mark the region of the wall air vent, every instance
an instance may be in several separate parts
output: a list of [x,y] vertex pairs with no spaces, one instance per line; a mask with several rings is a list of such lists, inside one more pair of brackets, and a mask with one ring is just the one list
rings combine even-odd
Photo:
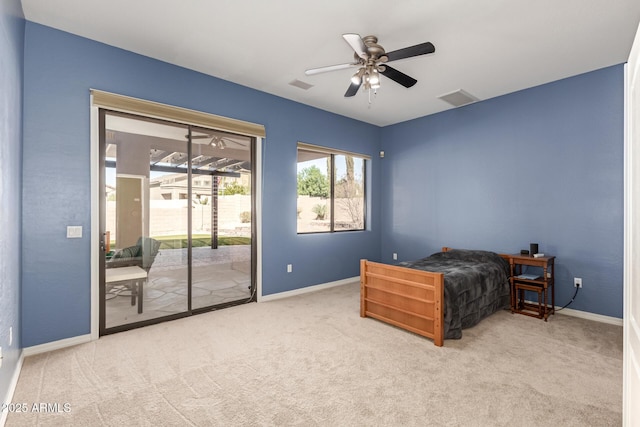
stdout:
[[304,90],[308,90],[310,88],[314,86],[308,83],[295,79],[289,83],[291,85],[300,88]]
[[479,101],[479,99],[465,91],[461,89],[439,96],[438,98],[454,106],[454,107],[458,107],[469,104]]

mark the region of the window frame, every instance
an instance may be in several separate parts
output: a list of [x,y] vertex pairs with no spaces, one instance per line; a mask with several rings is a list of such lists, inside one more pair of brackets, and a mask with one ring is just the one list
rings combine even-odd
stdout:
[[[368,163],[372,160],[370,156],[359,153],[336,149],[300,142],[298,142],[296,152],[296,166],[299,162],[298,161],[300,150],[315,152],[329,158],[330,169],[328,178],[329,180],[329,205],[330,209],[329,222],[329,229],[317,231],[300,231],[297,224],[296,229],[297,235],[308,234],[340,233],[349,232],[359,232],[367,230],[367,197],[368,193],[367,176]],[[335,209],[336,203],[335,190],[336,180],[336,165],[335,156],[342,156],[354,157],[362,160],[362,228],[354,228],[336,229]],[[298,206],[298,201],[297,184],[296,187],[296,209]],[[295,174],[297,179],[298,173]]]

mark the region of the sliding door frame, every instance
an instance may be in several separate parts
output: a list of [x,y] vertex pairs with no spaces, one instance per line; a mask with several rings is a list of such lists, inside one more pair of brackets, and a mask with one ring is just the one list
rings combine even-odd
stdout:
[[[101,235],[101,225],[104,221],[101,203],[104,193],[103,171],[104,165],[104,157],[100,150],[104,141],[100,141],[100,134],[104,135],[104,129],[99,128],[105,124],[101,117],[101,109],[106,109],[94,103],[93,91],[90,97],[90,125],[91,199],[91,248],[90,252],[91,276],[90,284],[91,288],[91,339],[96,341],[102,334],[100,317],[104,311],[104,301],[102,297],[100,275],[104,268],[104,260],[100,249]],[[262,300],[262,251],[261,246],[262,234],[261,230],[262,222],[262,150],[263,138],[254,136],[246,135],[251,137],[251,154],[252,172],[251,176],[252,192],[251,204],[252,208],[251,247],[251,281],[250,298],[246,302]],[[119,327],[109,328],[109,333],[145,326],[163,321],[175,319],[244,303],[243,300],[192,310],[191,291],[191,233],[188,232],[189,251],[188,311],[162,317],[162,320],[152,319],[135,323],[135,326],[126,325]],[[191,182],[191,143],[189,143],[188,150],[189,165],[188,170],[189,182]],[[129,113],[136,117],[145,116],[139,113],[127,111],[110,110],[116,113]],[[189,215],[188,226],[191,231],[191,215]],[[188,126],[190,133],[192,124],[183,123]],[[158,117],[156,117],[161,120],[172,121]],[[188,191],[191,192],[191,184]]]
[[[192,210],[187,210],[187,239],[188,243],[187,250],[187,307],[185,311],[145,320],[128,323],[106,328],[106,285],[103,277],[99,275],[99,336],[107,335],[185,317],[192,315],[191,308],[192,286]],[[106,182],[104,181],[106,164],[105,160],[106,150],[106,115],[141,121],[162,124],[171,126],[173,124],[180,128],[184,127],[189,137],[186,145],[187,153],[187,200],[192,200],[191,170],[192,162],[192,150],[191,131],[192,125],[178,123],[144,116],[133,113],[116,111],[100,107],[98,112],[99,128],[99,200],[103,202],[106,198],[105,186]],[[106,262],[105,258],[104,227],[106,219],[106,203],[99,203],[99,235],[100,239],[99,262],[99,274],[104,275]],[[137,298],[144,298],[144,295],[138,295]]]

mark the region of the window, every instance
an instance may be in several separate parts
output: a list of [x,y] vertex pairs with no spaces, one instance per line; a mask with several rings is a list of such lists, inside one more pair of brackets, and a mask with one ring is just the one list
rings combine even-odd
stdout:
[[297,174],[297,233],[334,232],[360,230],[365,230],[365,212],[366,208],[365,189],[366,162],[369,158],[363,155],[300,143],[298,145]]

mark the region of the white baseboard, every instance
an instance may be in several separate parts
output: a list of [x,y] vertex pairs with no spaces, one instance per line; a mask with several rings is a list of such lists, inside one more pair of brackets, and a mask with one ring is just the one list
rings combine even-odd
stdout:
[[[559,306],[555,306],[555,314],[562,314],[574,317],[576,317],[614,325],[619,326],[623,326],[623,319],[609,316],[601,315],[589,312],[566,308],[562,309]],[[537,305],[538,301],[526,300],[524,301],[530,304]]]
[[79,336],[56,341],[34,346],[28,347],[23,349],[23,353],[25,357],[48,352],[72,346],[86,343],[92,341],[92,336],[93,335],[89,334]]
[[360,276],[356,276],[351,278],[343,279],[336,281],[315,285],[310,286],[289,291],[263,296],[258,298],[258,302],[263,302],[275,300],[308,293],[343,285],[349,284],[360,280]]
[[577,310],[565,308],[559,311],[557,310],[561,307],[556,307],[556,313],[585,319],[614,325],[619,326],[623,326],[623,319],[609,316],[601,315],[593,313]]
[[[8,405],[13,401],[13,397],[15,392],[23,364],[24,356],[24,351],[21,351],[17,364],[10,383],[9,388],[6,395],[3,403]],[[5,425],[8,414],[8,411],[0,411],[0,427],[4,427]]]

